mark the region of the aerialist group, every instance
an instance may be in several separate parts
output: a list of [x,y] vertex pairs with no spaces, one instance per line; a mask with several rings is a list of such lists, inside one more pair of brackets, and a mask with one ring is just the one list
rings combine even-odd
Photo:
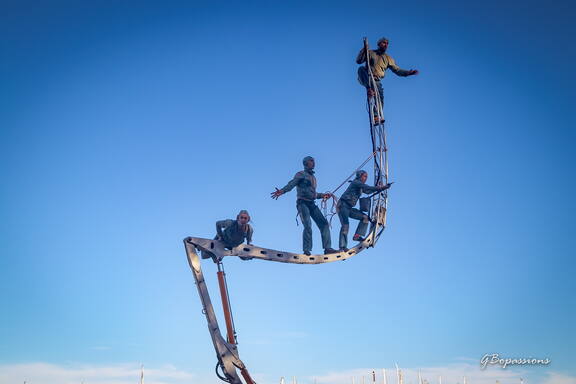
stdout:
[[[304,227],[303,232],[303,253],[310,256],[312,249],[312,229],[311,220],[314,220],[320,231],[325,255],[338,252],[332,248],[330,230],[328,222],[314,201],[318,199],[328,199],[334,196],[330,193],[317,193],[317,182],[314,171],[315,161],[313,157],[307,156],[302,161],[304,169],[300,171],[282,188],[278,189],[271,193],[272,199],[277,199],[282,195],[296,187],[297,191],[297,198],[296,207]],[[363,170],[357,170],[355,177],[337,202],[336,209],[341,225],[339,237],[339,251],[348,251],[347,247],[349,226],[349,218],[360,220],[353,237],[353,241],[364,241],[365,234],[371,220],[366,211],[354,208],[362,194],[378,193],[389,188],[391,184],[372,186],[365,184],[369,174]],[[356,59],[357,64],[365,63],[368,56],[371,73],[363,66],[358,67],[358,80],[367,90],[368,97],[372,98],[378,95],[380,103],[373,104],[383,106],[383,88],[381,82],[385,75],[385,71],[389,69],[398,76],[405,77],[418,74],[417,70],[405,70],[398,67],[395,62],[386,52],[389,42],[387,38],[382,38],[377,41],[378,49],[367,51],[364,47],[359,53]],[[250,214],[245,210],[241,210],[235,219],[223,220],[216,223],[217,234],[216,239],[222,241],[227,248],[233,248],[241,244],[245,241],[251,245],[253,230],[250,224]],[[373,126],[383,123],[378,117],[382,113],[374,113]]]

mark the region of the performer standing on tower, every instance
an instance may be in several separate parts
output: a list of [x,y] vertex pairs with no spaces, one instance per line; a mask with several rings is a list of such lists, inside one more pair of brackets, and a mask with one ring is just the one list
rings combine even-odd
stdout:
[[[418,70],[413,69],[407,70],[401,69],[395,62],[393,58],[386,54],[389,42],[387,38],[382,38],[377,41],[378,50],[368,50],[369,62],[372,74],[373,82],[369,80],[369,73],[365,66],[358,67],[358,80],[367,90],[369,97],[374,97],[376,92],[374,85],[378,91],[381,106],[383,106],[384,98],[383,89],[381,81],[384,78],[386,69],[390,68],[390,70],[398,76],[405,77],[419,74]],[[366,51],[368,47],[367,42],[366,45],[359,53],[356,59],[356,64],[361,64],[366,62]],[[373,114],[378,117],[378,111]],[[379,124],[379,121],[375,121],[374,124]]]

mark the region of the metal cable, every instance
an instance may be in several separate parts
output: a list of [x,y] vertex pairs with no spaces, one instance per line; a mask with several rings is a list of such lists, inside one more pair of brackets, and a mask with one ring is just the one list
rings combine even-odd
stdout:
[[[215,372],[219,379],[220,379],[225,382],[230,383],[231,383],[231,381],[227,376],[220,362],[221,361],[218,361],[215,368]],[[224,376],[222,376],[218,370],[219,366],[220,368],[224,374]]]

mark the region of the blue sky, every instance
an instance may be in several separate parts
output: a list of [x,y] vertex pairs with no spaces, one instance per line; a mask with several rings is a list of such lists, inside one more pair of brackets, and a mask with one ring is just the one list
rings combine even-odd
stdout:
[[[397,362],[406,369],[467,373],[478,382],[525,377],[530,382],[575,383],[576,329],[575,270],[574,88],[574,6],[568,2],[439,2],[385,3],[279,2],[216,3],[154,2],[47,3],[9,2],[0,4],[0,171],[3,181],[0,187],[0,381],[24,380],[23,373],[49,384],[46,367],[76,381],[83,375],[96,382],[118,367],[132,372],[141,362],[152,370],[149,382],[212,382],[215,357],[181,241],[185,236],[212,237],[216,220],[233,217],[239,209],[249,209],[254,221],[256,245],[291,251],[301,250],[301,227],[295,227],[295,191],[273,202],[268,194],[286,183],[300,167],[303,156],[315,156],[320,190],[331,190],[371,153],[363,89],[356,80],[354,59],[366,35],[373,46],[381,35],[390,38],[389,53],[402,68],[419,68],[421,75],[401,79],[389,73],[384,81],[391,178],[389,225],[376,248],[345,262],[311,267],[229,259],[225,263],[243,360],[262,383],[278,381],[280,376],[301,378],[299,382],[349,382],[349,376],[373,368],[390,368]],[[478,361],[487,352],[513,357],[549,357],[550,366],[479,370]],[[213,295],[217,294],[213,265],[204,264]],[[331,232],[334,245],[340,225],[335,221]],[[320,250],[318,232],[315,228],[315,250]],[[102,370],[90,377],[86,368]]]

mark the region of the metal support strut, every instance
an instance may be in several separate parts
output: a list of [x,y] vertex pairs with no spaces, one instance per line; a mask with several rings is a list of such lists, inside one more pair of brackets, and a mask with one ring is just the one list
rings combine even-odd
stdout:
[[225,273],[223,270],[223,266],[222,261],[217,262],[218,270],[217,274],[219,285],[223,310],[226,324],[227,332],[227,339],[228,343],[233,344],[237,344],[236,333],[234,328],[232,316],[230,303],[228,295],[228,291],[226,282]]
[[[225,340],[222,336],[202,271],[200,263],[200,259],[196,251],[196,247],[189,237],[184,240],[188,261],[194,276],[199,295],[201,299],[203,308],[203,313],[206,317],[209,330],[215,350],[219,365],[225,377],[218,376],[230,384],[256,384],[250,376],[244,364],[240,359],[234,337],[234,333],[232,319],[228,299],[225,288],[225,282],[223,272],[219,267],[219,281],[221,281],[221,295],[225,312],[228,311],[227,319],[229,319],[228,340]],[[239,369],[244,380],[244,383],[236,371]],[[210,251],[209,248],[203,250]]]

